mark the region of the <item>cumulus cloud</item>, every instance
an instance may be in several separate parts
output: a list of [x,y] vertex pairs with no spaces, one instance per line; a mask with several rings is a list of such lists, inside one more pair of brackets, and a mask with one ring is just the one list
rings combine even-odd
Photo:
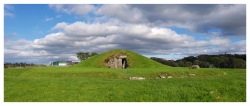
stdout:
[[12,34],[8,34],[4,35],[4,41],[8,41],[13,39],[13,37],[14,39],[16,35],[17,37],[17,33],[10,33]]
[[[106,4],[108,5],[104,5],[99,8],[96,13],[97,14],[103,15],[107,15],[121,20],[121,21],[128,22],[145,22],[147,21],[143,16],[142,12],[138,9],[136,8],[132,8],[128,5],[124,4]],[[115,10],[116,11],[111,11],[111,10]]]
[[146,4],[146,5],[142,4],[144,5],[131,5],[132,8],[138,8],[142,13],[147,20],[155,25],[170,26],[175,26],[189,29],[190,30],[195,32],[206,33],[212,30],[220,30],[223,36],[224,35],[235,35],[244,36],[246,33],[246,5],[242,4],[231,4],[223,5],[201,4],[195,4],[191,5],[191,4],[182,5],[178,4],[179,5],[166,4],[168,5],[162,4],[150,5]]
[[[8,50],[6,49],[20,50],[25,50],[29,48],[28,46],[33,42],[31,41],[30,41],[23,39],[19,39],[21,40],[13,41],[6,41],[4,44],[5,49]],[[24,46],[25,45],[27,46]]]
[[[45,62],[61,60],[70,60],[77,61],[75,53],[79,51],[88,52],[96,52],[101,53],[113,49],[126,49],[134,51],[144,55],[168,55],[172,54],[181,55],[216,54],[223,53],[238,53],[242,54],[246,53],[246,40],[243,40],[232,43],[232,40],[227,36],[245,36],[246,30],[246,5],[166,5],[160,5],[162,4],[152,5],[102,5],[98,7],[83,4],[85,5],[48,5],[52,8],[59,12],[63,12],[68,14],[85,15],[92,12],[94,15],[98,15],[93,22],[77,21],[72,23],[66,22],[57,23],[51,30],[56,33],[47,34],[44,38],[36,39],[31,41],[27,40],[21,40],[13,41],[5,40],[4,50],[5,56],[5,60],[21,60],[25,61],[25,58],[32,58],[29,60],[42,62],[41,61]],[[205,39],[198,39],[192,35],[184,34],[179,34],[175,31],[169,28],[170,26],[185,28],[197,34],[202,33],[207,33],[203,36],[209,36]]]
[[[96,15],[99,15],[116,19],[126,23],[141,23],[148,24],[156,26],[172,26],[189,29],[191,31],[201,33],[206,33],[214,30],[218,30],[223,34],[221,35],[230,36],[235,35],[240,36],[244,36],[246,33],[246,4],[219,4],[221,5],[213,4],[133,4],[129,5],[123,4],[107,4],[96,7],[92,5],[82,4],[84,5],[49,5],[49,7],[53,8],[57,11],[65,12],[69,14],[73,13],[78,15],[82,15],[87,14],[91,12]],[[114,10],[116,11],[109,11]]]
[[158,43],[167,42],[173,42],[173,41],[177,42],[181,42],[186,41],[193,40],[195,39],[191,37],[186,35],[178,35],[177,33],[170,29],[158,27],[151,27],[141,24],[127,24],[123,26],[112,25],[104,23],[105,24],[98,24],[100,23],[92,24],[88,24],[84,22],[77,22],[70,24],[68,24],[64,22],[60,23],[59,23],[54,27],[51,29],[58,29],[62,30],[65,35],[65,36],[72,37],[84,38],[91,37],[89,38],[97,37],[97,38],[113,36],[109,39],[114,39],[118,40],[120,39],[131,38],[138,39],[146,41],[157,41]]
[[92,5],[84,4],[72,4],[68,5],[64,4],[50,4],[49,7],[53,9],[54,9],[59,12],[63,12],[69,14],[85,15],[89,13],[90,12],[91,12],[96,8]]
[[[152,55],[159,54],[166,55],[171,54],[186,55],[209,54],[222,53],[226,52],[231,53],[245,53],[245,45],[244,41],[233,44],[229,44],[228,40],[222,39],[218,39],[215,42],[212,38],[210,41],[198,41],[194,40],[191,36],[177,35],[173,36],[172,38],[166,37],[168,35],[159,35],[160,37],[155,39],[138,37],[136,33],[128,33],[131,35],[126,37],[126,33],[122,34],[112,34],[104,36],[96,36],[94,37],[90,36],[86,37],[72,36],[66,35],[65,33],[59,32],[60,33],[55,33],[47,35],[46,37],[41,39],[37,39],[33,41],[28,41],[6,42],[5,45],[5,55],[6,61],[11,60],[15,57],[15,61],[25,61],[28,59],[32,59],[28,61],[45,62],[60,60],[68,60],[79,61],[76,57],[75,53],[79,51],[96,52],[100,53],[108,50],[115,49],[126,49],[135,51],[144,55]],[[176,40],[175,41],[176,37],[185,41],[183,42]],[[156,36],[151,31],[149,35]],[[206,48],[210,46],[214,46],[216,48]],[[163,42],[164,40],[169,42]],[[15,46],[13,44],[19,44]],[[239,52],[239,48],[242,48]]]
[[32,41],[30,41],[23,39],[21,39],[16,41],[9,40],[5,40],[4,43],[4,61],[7,62],[12,62],[23,61],[25,60],[22,55],[25,52],[27,52],[32,49],[29,47],[32,43]]
[[[39,41],[43,43],[38,43],[41,45],[37,45],[36,42],[36,40],[32,41],[22,39],[15,41],[5,41],[4,44],[4,62],[19,62],[36,63],[40,63],[47,64],[51,61],[64,60],[71,60],[76,61],[78,60],[73,51],[67,54],[67,52],[61,51],[59,50],[65,48],[61,46],[57,48],[58,47],[55,47],[56,44],[52,45],[54,44],[47,46],[47,45],[42,45],[44,44],[41,39],[41,41]],[[53,49],[49,49],[51,48],[48,46],[53,46]],[[60,45],[59,43],[58,45]],[[53,50],[54,49],[56,50]]]
[[[144,55],[161,54],[174,54],[172,53],[181,54],[192,54],[211,53],[228,52],[237,50],[236,48],[242,46],[243,50],[239,52],[244,52],[245,42],[240,42],[230,45],[231,41],[227,39],[217,36],[205,41],[206,40],[196,40],[194,37],[186,35],[181,35],[170,29],[166,28],[156,27],[152,27],[141,24],[129,24],[122,26],[118,26],[107,24],[88,24],[84,22],[77,22],[70,24],[63,22],[57,24],[52,29],[56,30],[60,28],[61,32],[49,34],[43,38],[32,41],[21,40],[14,42],[9,41],[5,43],[5,50],[6,58],[8,57],[13,58],[9,55],[13,55],[23,57],[32,57],[37,60],[42,59],[47,62],[55,60],[62,60],[60,59],[77,61],[75,53],[79,51],[98,52],[100,53],[108,50],[115,49],[127,49],[135,51],[140,53]],[[217,47],[212,49],[207,47],[212,46]],[[232,49],[222,49],[230,47]],[[23,45],[28,45],[26,47]]]

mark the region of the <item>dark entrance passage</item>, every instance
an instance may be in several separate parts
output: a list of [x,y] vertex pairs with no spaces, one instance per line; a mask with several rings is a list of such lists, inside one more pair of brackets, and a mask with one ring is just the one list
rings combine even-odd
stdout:
[[126,58],[122,58],[122,66],[123,70],[124,68],[128,68],[128,66]]

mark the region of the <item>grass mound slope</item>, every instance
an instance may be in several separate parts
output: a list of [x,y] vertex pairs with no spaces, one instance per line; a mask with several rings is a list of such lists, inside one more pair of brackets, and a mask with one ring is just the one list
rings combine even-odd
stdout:
[[88,67],[103,68],[107,68],[106,63],[107,65],[106,61],[109,57],[113,56],[115,57],[119,57],[121,55],[127,55],[127,59],[129,67],[130,68],[152,68],[165,67],[169,67],[164,65],[163,65],[150,59],[139,54],[128,50],[124,50],[117,49],[109,51],[108,51],[98,55],[96,55],[79,63],[73,66],[80,67]]

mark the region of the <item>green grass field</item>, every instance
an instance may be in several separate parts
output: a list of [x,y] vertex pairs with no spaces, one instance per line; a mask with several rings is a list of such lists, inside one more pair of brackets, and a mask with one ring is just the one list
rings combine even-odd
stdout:
[[[43,68],[16,68],[4,69],[4,101],[7,102],[246,102],[246,69],[202,69],[193,70],[186,68],[163,67],[159,68],[138,68],[120,69],[98,68],[67,67],[66,67],[47,67]],[[145,77],[145,80],[129,80],[129,77],[135,77],[133,76]],[[156,78],[160,75],[165,75],[172,76],[172,78]]]

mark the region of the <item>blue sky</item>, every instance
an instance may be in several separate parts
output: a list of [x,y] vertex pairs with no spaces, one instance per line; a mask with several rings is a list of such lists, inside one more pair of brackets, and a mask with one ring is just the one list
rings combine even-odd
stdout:
[[231,5],[217,4],[210,5],[204,4],[191,5],[171,4],[160,5],[154,4],[129,4],[95,5],[87,4],[79,5],[55,4],[4,4],[4,62],[16,62],[39,63],[47,64],[51,61],[66,60],[78,61],[75,54],[77,51],[90,52],[96,52],[100,53],[114,49],[125,49],[134,51],[148,57],[158,57],[175,60],[191,55],[196,56],[200,54],[209,54],[232,53],[246,54],[246,4],[235,4]]
[[[72,22],[76,21],[73,16],[68,15],[64,15],[63,19],[62,17],[61,19],[62,15],[57,13],[57,12],[50,8],[49,7],[48,5],[32,5],[28,4],[20,5],[16,4],[18,5],[7,5],[13,7],[13,10],[8,10],[15,16],[11,17],[5,17],[4,23],[4,32],[8,34],[8,33],[12,33],[14,32],[18,34],[18,37],[28,40],[33,40],[38,38],[42,38],[46,35],[50,33],[51,33],[51,28],[59,22]],[[15,26],[15,28],[12,27]]]

